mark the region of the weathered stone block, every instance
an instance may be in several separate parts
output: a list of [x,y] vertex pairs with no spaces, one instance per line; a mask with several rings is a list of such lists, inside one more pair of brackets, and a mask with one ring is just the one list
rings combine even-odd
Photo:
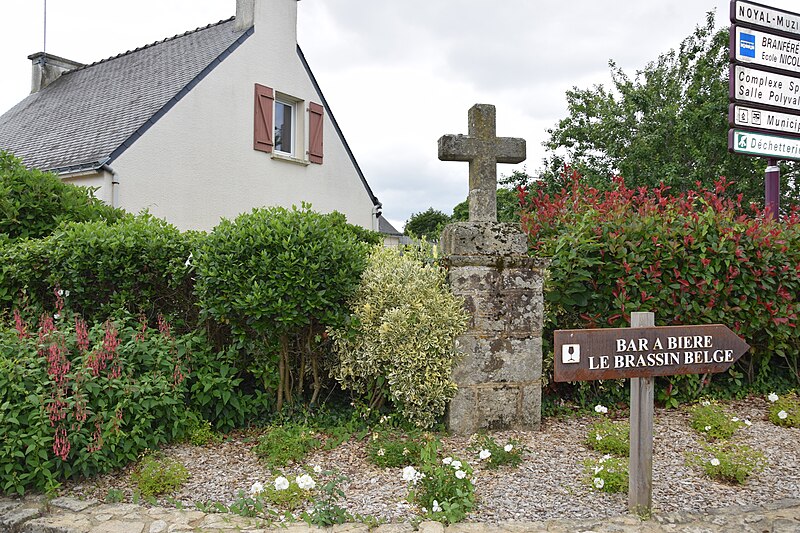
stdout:
[[513,290],[522,289],[531,291],[537,294],[541,294],[543,286],[543,272],[535,268],[508,268],[499,273],[500,277],[500,290]]
[[487,292],[497,290],[500,284],[500,272],[492,266],[464,266],[450,269],[449,278],[452,290],[456,294],[468,294],[476,292]]
[[527,237],[518,225],[496,222],[485,221],[481,222],[462,222],[450,224],[444,228],[440,242],[443,255],[467,255],[500,256],[516,254],[526,256],[528,249]]
[[539,429],[541,424],[541,405],[542,389],[541,380],[538,380],[521,388],[521,392],[520,423],[525,427],[532,429]]
[[486,383],[526,382],[540,379],[542,370],[541,353],[541,338],[483,338],[472,335],[462,335],[457,340],[457,349],[465,355],[453,371],[453,379],[459,386]]
[[467,435],[477,432],[480,428],[476,414],[475,409],[477,401],[475,388],[471,386],[459,386],[454,398],[449,402],[446,415],[448,429],[456,434]]
[[494,385],[477,388],[478,401],[476,407],[479,426],[490,430],[497,430],[510,429],[521,425],[518,417],[521,398],[521,389],[515,385]]

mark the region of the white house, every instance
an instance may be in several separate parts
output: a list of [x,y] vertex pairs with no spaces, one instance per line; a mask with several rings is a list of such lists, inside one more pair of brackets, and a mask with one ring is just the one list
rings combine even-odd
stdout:
[[309,203],[320,212],[341,211],[351,223],[379,231],[381,205],[367,183],[296,41],[297,0],[237,0],[235,17],[87,65],[42,53],[29,56],[33,63],[32,94],[0,117],[0,148],[19,156],[27,166],[53,171],[69,182],[98,188],[96,195],[110,204],[134,213],[146,209],[183,229],[211,229],[221,217],[232,218],[255,207]]

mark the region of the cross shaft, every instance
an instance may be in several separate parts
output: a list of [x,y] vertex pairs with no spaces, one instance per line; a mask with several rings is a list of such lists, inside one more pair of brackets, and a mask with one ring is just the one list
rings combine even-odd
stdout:
[[468,135],[443,135],[438,142],[438,156],[441,161],[469,161],[469,221],[497,221],[497,203],[496,199],[497,181],[497,163],[520,163],[526,159],[526,141],[520,138],[496,137],[496,110],[493,105],[483,104],[476,104],[468,111]]

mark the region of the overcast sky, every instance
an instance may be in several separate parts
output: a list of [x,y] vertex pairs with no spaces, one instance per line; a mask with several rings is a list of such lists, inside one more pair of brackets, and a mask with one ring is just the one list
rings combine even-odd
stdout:
[[[477,102],[497,106],[498,135],[526,138],[528,159],[518,167],[533,173],[543,165],[545,132],[566,114],[565,92],[573,86],[584,88],[609,81],[607,62],[611,59],[630,74],[679,44],[714,9],[719,28],[730,24],[728,0],[303,0],[299,3],[298,40],[346,137],[375,194],[384,205],[384,214],[399,230],[411,214],[432,207],[448,213],[467,195],[467,163],[439,162],[436,140],[445,133],[467,133],[467,109]],[[87,64],[234,15],[236,0],[48,0],[47,5],[47,52]],[[30,62],[26,56],[43,49],[43,0],[1,0],[0,9],[0,114],[26,96],[30,89]],[[797,0],[759,0],[771,6],[800,12]],[[515,167],[500,164],[498,173],[509,174]]]

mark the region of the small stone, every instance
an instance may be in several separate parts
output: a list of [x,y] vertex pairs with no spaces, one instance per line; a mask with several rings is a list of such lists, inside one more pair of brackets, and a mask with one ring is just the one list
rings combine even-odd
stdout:
[[93,516],[94,519],[99,522],[105,522],[112,519],[113,515],[105,513],[100,513],[102,514],[97,514]]
[[145,527],[144,522],[133,522],[116,520],[112,520],[96,526],[91,529],[89,533],[142,533]]
[[422,521],[418,526],[418,533],[444,533],[444,526],[440,522],[432,521]]
[[41,513],[38,509],[30,508],[19,508],[11,511],[0,516],[0,531],[13,531],[18,528],[24,523],[32,519],[39,517]]
[[50,501],[50,505],[54,507],[68,510],[74,512],[80,512],[88,508],[88,507],[96,505],[98,501],[93,499],[85,500],[81,500],[65,496],[63,497],[56,498]]
[[149,533],[164,533],[167,529],[168,525],[165,521],[161,520],[157,520],[150,524]]

